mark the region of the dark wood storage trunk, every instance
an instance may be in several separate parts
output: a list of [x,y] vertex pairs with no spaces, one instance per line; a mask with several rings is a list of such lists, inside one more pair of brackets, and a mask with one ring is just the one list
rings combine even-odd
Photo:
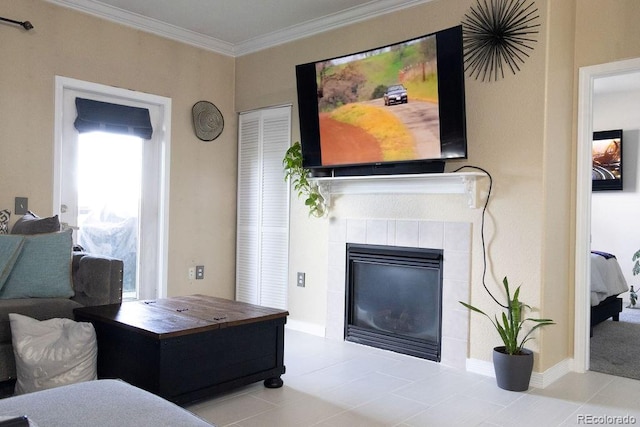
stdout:
[[[91,321],[95,327],[98,343],[98,374],[100,378],[119,378],[177,403],[188,403],[239,386],[262,380],[278,380],[284,372],[284,326],[288,312],[202,296],[192,296],[146,302],[128,302],[118,305],[82,308],[75,311],[77,321]],[[146,321],[147,327],[141,327]]]

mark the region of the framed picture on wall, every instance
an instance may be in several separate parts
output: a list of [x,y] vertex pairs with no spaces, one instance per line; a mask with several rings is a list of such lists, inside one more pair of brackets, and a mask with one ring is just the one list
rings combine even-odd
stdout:
[[623,189],[622,171],[623,171],[623,130],[608,130],[602,131],[594,132],[592,142],[592,190],[596,191],[619,190]]

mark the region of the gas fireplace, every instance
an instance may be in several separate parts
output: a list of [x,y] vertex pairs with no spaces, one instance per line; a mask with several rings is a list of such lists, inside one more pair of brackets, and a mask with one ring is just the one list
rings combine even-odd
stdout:
[[443,251],[439,249],[432,249],[347,243],[346,278],[345,340],[440,362],[441,357],[442,317]]

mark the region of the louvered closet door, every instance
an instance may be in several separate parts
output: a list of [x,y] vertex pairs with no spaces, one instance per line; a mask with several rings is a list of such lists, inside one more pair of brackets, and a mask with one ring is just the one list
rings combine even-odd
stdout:
[[236,300],[287,310],[289,202],[289,185],[284,179],[282,160],[286,151],[290,145],[290,107],[280,107],[240,114],[239,129],[238,200],[237,223]]

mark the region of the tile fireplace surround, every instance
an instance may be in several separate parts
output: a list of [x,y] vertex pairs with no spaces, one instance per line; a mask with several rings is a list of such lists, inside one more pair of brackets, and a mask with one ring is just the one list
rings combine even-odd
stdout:
[[468,311],[461,306],[458,301],[468,301],[470,293],[471,243],[471,223],[412,220],[332,218],[329,225],[327,303],[327,314],[326,337],[329,339],[344,340],[345,294],[345,269],[346,243],[357,243],[439,249],[443,250],[442,337],[441,364],[464,370],[466,364],[468,332]]

